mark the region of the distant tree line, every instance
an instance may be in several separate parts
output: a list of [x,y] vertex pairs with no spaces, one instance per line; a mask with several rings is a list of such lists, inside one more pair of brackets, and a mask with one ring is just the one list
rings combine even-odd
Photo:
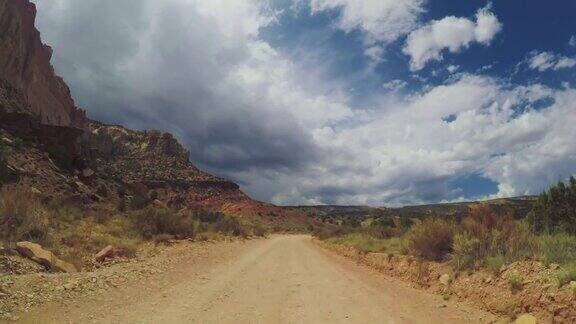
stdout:
[[532,226],[534,231],[540,233],[547,233],[564,232],[576,234],[576,179],[572,176],[567,183],[561,182],[551,187],[540,195],[535,206],[533,211],[528,214],[528,219]]

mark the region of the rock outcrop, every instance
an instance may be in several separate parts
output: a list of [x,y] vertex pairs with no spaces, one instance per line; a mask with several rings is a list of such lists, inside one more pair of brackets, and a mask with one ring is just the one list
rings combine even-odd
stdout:
[[62,79],[55,74],[50,62],[52,54],[52,49],[41,42],[40,34],[34,26],[36,11],[35,5],[26,0],[9,0],[0,2],[0,77],[15,89],[20,92],[26,100],[27,105],[19,108],[39,118],[41,123],[46,125],[84,128],[87,122],[84,112],[76,108],[69,89]]
[[35,5],[26,0],[0,1],[0,127],[18,137],[42,144],[57,162],[69,168],[83,166],[82,152],[78,140],[87,127],[88,120],[84,112],[76,107],[69,89],[62,79],[56,75],[50,62],[52,54],[52,49],[41,42],[40,33],[34,26],[36,11]]
[[258,204],[241,192],[239,186],[231,181],[213,176],[196,168],[189,160],[189,152],[181,146],[171,134],[154,131],[133,131],[120,126],[112,125],[105,125],[94,122],[89,127],[88,143],[90,154],[101,177],[108,177],[124,183],[130,191],[138,195],[174,208],[204,208],[216,210],[222,210],[225,203],[244,204]]

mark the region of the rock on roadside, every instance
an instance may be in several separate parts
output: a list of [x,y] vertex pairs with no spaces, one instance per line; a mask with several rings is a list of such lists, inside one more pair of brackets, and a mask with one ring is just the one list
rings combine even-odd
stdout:
[[439,281],[443,286],[448,286],[451,282],[452,280],[450,275],[448,274],[442,274],[444,275],[440,276]]
[[24,241],[16,243],[16,248],[19,253],[24,256],[48,268],[62,272],[73,273],[77,272],[75,266],[59,259],[51,252],[42,248],[39,244]]
[[101,262],[108,258],[110,258],[114,256],[114,247],[110,245],[108,245],[95,255],[95,260],[99,262]]
[[530,314],[524,314],[520,316],[514,321],[514,324],[537,324],[537,318]]

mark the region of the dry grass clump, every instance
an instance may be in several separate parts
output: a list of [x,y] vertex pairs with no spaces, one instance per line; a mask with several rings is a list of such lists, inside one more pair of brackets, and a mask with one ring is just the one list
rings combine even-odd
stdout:
[[371,236],[361,233],[353,233],[328,239],[328,242],[332,243],[345,245],[353,247],[358,250],[366,253],[371,252],[383,252],[388,251],[388,247],[385,240],[377,239]]
[[0,234],[3,239],[11,243],[18,241],[25,240],[32,241],[44,245],[49,244],[49,223],[48,212],[42,205],[38,198],[30,188],[23,185],[18,185],[11,187],[3,187],[0,191]]
[[495,275],[499,273],[502,268],[506,263],[505,258],[502,256],[490,256],[486,258],[486,267],[491,273]]
[[155,236],[163,234],[172,235],[178,238],[193,238],[196,232],[197,222],[191,217],[189,215],[179,214],[171,210],[163,208],[148,207],[140,211],[136,212],[132,215],[135,230],[142,235],[143,238],[150,240]]
[[448,254],[452,252],[455,232],[455,226],[453,222],[437,218],[428,218],[421,222],[412,226],[406,235],[407,247],[410,254],[420,257],[426,260],[437,261],[442,261]]
[[320,227],[314,227],[312,231],[314,236],[319,238],[321,240],[326,240],[331,238],[343,236],[354,232],[352,228],[342,226],[326,225],[328,226]]
[[576,263],[572,263],[574,264],[568,264],[563,266],[557,271],[555,275],[555,279],[558,285],[558,286],[562,286],[573,281],[576,281]]
[[561,265],[573,263],[576,263],[576,236],[571,235],[564,233],[559,233],[551,235],[542,235],[537,238],[538,245],[541,255],[542,260],[545,264],[556,263]]
[[263,226],[259,224],[254,224],[249,227],[249,233],[251,233],[251,235],[258,237],[267,237],[268,235],[268,230]]

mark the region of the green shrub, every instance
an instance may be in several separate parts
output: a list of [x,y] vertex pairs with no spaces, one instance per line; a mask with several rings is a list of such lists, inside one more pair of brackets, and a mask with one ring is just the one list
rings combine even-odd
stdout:
[[193,238],[195,233],[196,221],[187,215],[180,215],[169,209],[150,207],[144,209],[133,214],[135,230],[141,234],[146,239],[152,239],[155,235],[166,234],[173,235],[179,238]]
[[505,264],[505,258],[502,256],[490,256],[486,258],[486,266],[488,270],[494,274],[498,274],[502,268]]
[[266,228],[260,225],[254,225],[252,228],[252,234],[255,236],[262,237],[266,237],[268,233],[267,232]]
[[562,286],[572,281],[576,281],[576,263],[572,263],[574,264],[568,264],[563,266],[556,272],[555,277],[556,280],[559,286]]
[[562,233],[551,235],[538,236],[537,240],[542,259],[546,264],[555,263],[563,265],[563,264],[576,263],[576,236]]
[[523,278],[518,272],[514,271],[513,271],[508,274],[508,278],[507,278],[509,286],[510,286],[511,290],[515,291],[519,290],[523,287],[523,283],[524,279]]
[[210,229],[218,233],[231,236],[239,236],[246,237],[250,235],[247,230],[236,218],[222,214],[219,214],[218,218],[214,223],[210,225]]
[[396,221],[396,218],[385,217],[381,217],[371,222],[368,228],[369,233],[376,238],[383,239],[402,236],[406,233],[407,227],[402,224],[401,220]]
[[530,213],[528,218],[534,230],[541,233],[546,233],[567,232],[572,234],[576,234],[576,178],[571,177],[567,184],[560,182],[556,185],[549,188],[550,189],[540,195],[532,213]]
[[407,233],[407,245],[409,253],[427,260],[440,261],[444,259],[446,255],[452,252],[454,239],[455,227],[453,223],[439,218],[428,218],[422,222],[414,225]]
[[453,258],[454,268],[458,270],[475,268],[478,260],[479,262],[480,241],[476,238],[467,233],[460,233],[455,235],[454,239],[453,252]]
[[217,212],[213,212],[202,210],[198,211],[194,214],[194,217],[198,218],[201,222],[208,223],[215,223],[225,217],[224,214]]
[[0,234],[2,238],[11,242],[26,240],[35,242],[44,245],[49,244],[49,219],[46,211],[39,200],[29,187],[20,185],[13,187],[3,187],[0,191]]
[[129,205],[132,210],[140,210],[144,208],[148,205],[149,202],[147,198],[142,196],[138,194],[133,195],[129,200]]

